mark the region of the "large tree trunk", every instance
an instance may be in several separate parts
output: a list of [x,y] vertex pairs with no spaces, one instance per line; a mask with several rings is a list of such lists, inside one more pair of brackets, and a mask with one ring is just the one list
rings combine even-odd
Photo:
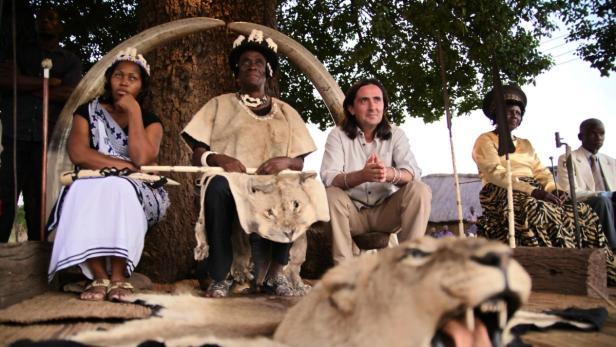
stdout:
[[[158,163],[165,165],[189,165],[191,152],[182,142],[179,133],[191,118],[210,98],[226,92],[235,91],[233,75],[227,64],[228,53],[237,34],[220,28],[189,36],[158,49],[146,57],[151,66],[151,109],[163,120],[164,134]],[[154,281],[167,282],[194,276],[196,265],[192,255],[195,243],[194,230],[198,209],[194,197],[194,180],[198,177],[188,174],[172,174],[172,178],[181,182],[181,187],[168,187],[172,205],[165,220],[150,230],[146,238],[144,253],[138,270],[151,277]],[[142,0],[137,11],[140,30],[178,19],[201,16],[216,18],[226,22],[239,21],[252,22],[274,27],[276,0],[245,1],[205,0]]]

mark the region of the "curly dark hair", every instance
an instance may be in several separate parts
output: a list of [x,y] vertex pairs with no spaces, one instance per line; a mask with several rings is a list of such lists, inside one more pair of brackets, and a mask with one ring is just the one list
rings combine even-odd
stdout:
[[389,103],[388,95],[382,83],[378,80],[374,78],[369,78],[367,79],[361,79],[352,85],[347,92],[343,104],[345,117],[342,123],[341,128],[351,140],[356,138],[358,134],[358,123],[355,116],[350,113],[348,109],[354,103],[358,90],[367,85],[375,85],[381,90],[383,97],[383,117],[381,121],[377,126],[375,134],[378,139],[385,140],[390,140],[392,135],[391,130],[391,126],[386,117]]
[[[101,102],[111,104],[113,103],[113,99],[110,80],[112,75],[116,68],[122,61],[117,61],[110,66],[105,72],[104,76],[105,76],[104,90],[103,94],[99,98]],[[135,64],[139,67],[141,82],[142,83],[140,91],[136,98],[137,101],[142,108],[144,100],[150,95],[150,90],[149,85],[150,81],[150,77],[142,66]]]

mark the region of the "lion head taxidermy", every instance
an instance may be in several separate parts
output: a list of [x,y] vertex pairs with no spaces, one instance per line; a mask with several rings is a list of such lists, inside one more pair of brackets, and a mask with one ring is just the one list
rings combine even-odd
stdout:
[[366,254],[348,261],[326,273],[310,294],[290,309],[276,331],[273,339],[293,347],[306,346],[450,346],[457,339],[443,328],[454,321],[471,333],[481,330],[491,346],[501,346],[504,327],[515,312],[529,297],[531,284],[529,275],[512,257],[512,250],[504,244],[483,239],[468,239],[448,238],[437,240],[430,238],[424,238],[404,243],[399,247],[385,250],[377,254]]

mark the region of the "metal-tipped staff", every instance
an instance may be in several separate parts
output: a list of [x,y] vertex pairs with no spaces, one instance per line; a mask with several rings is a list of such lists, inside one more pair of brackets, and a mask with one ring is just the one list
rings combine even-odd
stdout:
[[464,231],[463,214],[459,179],[457,169],[452,133],[452,118],[450,108],[450,101],[448,93],[448,84],[445,72],[444,54],[441,42],[441,37],[439,33],[437,45],[438,45],[438,56],[440,68],[440,75],[442,83],[443,97],[444,107],[446,115],[452,161],[456,198],[456,204],[458,216],[458,234],[461,236],[466,235]]
[[41,66],[43,69],[43,124],[42,155],[42,172],[41,191],[40,202],[41,206],[40,211],[40,239],[42,242],[45,238],[46,214],[46,195],[47,163],[47,148],[48,126],[48,114],[49,92],[49,73],[52,67],[52,63],[51,59],[45,59],[41,62]]
[[504,114],[505,106],[504,96],[498,67],[496,62],[496,58],[494,58],[492,69],[495,96],[496,100],[496,117],[499,142],[498,152],[499,156],[505,155],[506,163],[507,187],[508,215],[508,238],[510,248],[516,248],[515,233],[514,208],[512,182],[511,165],[509,157],[509,153],[515,153],[515,147],[512,140],[510,130]]
[[571,147],[567,143],[560,141],[563,139],[559,136],[559,132],[555,132],[555,137],[556,147],[559,148],[563,145],[565,146],[566,167],[567,169],[569,185],[570,197],[572,205],[574,217],[575,235],[578,248],[582,248],[581,233],[580,229],[579,216],[577,206],[577,199],[575,189],[573,166],[571,155]]

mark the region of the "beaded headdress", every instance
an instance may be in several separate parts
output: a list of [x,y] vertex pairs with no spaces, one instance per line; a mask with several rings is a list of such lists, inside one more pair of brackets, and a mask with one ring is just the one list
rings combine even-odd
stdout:
[[149,77],[150,73],[150,67],[145,59],[142,54],[138,54],[136,48],[132,47],[129,47],[124,50],[120,51],[113,60],[112,65],[118,62],[123,61],[129,61],[134,63],[142,67],[146,72]]
[[278,46],[271,37],[265,38],[264,34],[261,30],[253,29],[247,39],[244,35],[239,35],[233,43],[233,47],[229,56],[229,64],[236,76],[239,72],[239,68],[238,64],[240,56],[247,50],[252,50],[257,51],[264,55],[267,61],[269,77],[273,77],[274,72],[278,69],[278,57],[277,52]]

